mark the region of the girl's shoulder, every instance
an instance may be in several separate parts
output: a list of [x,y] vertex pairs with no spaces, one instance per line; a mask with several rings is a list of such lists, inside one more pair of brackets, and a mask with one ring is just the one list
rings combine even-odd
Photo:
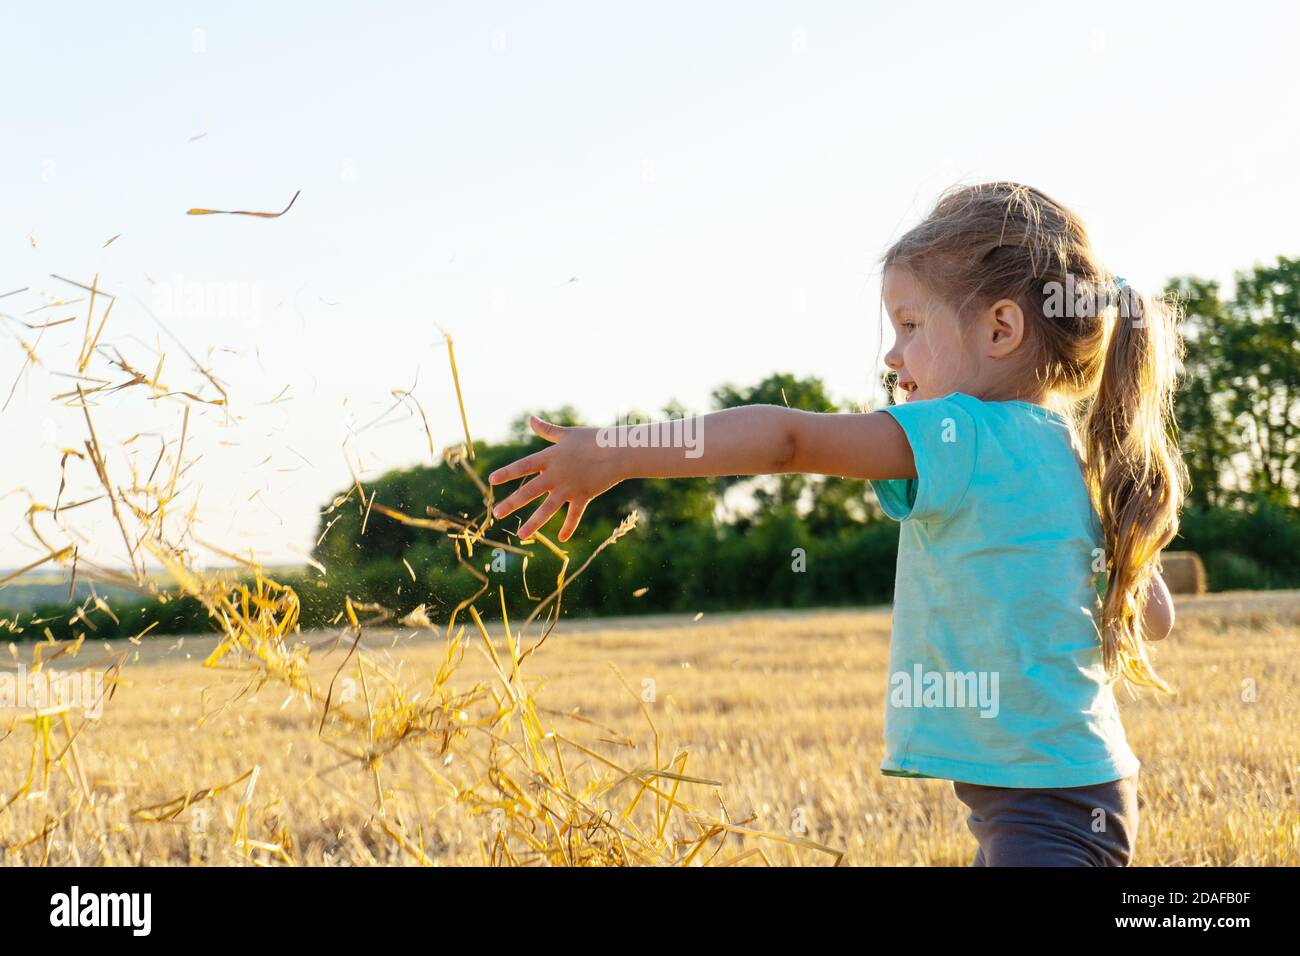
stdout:
[[975,505],[985,514],[990,503],[1003,510],[1023,509],[1031,523],[1054,519],[1073,527],[1086,518],[1090,505],[1073,428],[1062,414],[1045,407],[1018,401],[988,402],[965,393],[954,392],[944,396],[885,408],[901,425],[912,449],[918,478],[905,481],[872,482],[882,506],[890,518],[941,523]]
[[978,398],[962,392],[953,392],[938,401],[954,403],[976,417],[993,418],[1000,418],[1008,420],[1029,419],[1070,429],[1070,422],[1062,413],[1046,406],[1019,400],[992,401]]

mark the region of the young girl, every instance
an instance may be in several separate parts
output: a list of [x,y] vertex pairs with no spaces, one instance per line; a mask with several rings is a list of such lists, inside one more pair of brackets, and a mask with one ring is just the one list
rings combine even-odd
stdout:
[[1159,554],[1175,535],[1186,479],[1173,437],[1171,405],[1179,347],[1173,308],[1135,293],[1099,263],[1078,216],[1036,189],[998,181],[950,190],[923,221],[894,244],[883,257],[883,303],[897,338],[885,359],[901,404],[866,414],[811,413],[774,406],[747,406],[711,413],[696,420],[695,448],[630,447],[591,428],[561,427],[533,418],[532,428],[553,445],[493,472],[493,485],[538,473],[494,508],[500,519],[541,496],[549,496],[518,531],[525,540],[567,502],[560,540],[570,539],[589,501],[623,479],[809,473],[869,479],[886,514],[901,522],[886,719],[886,775],[951,779],[980,847],[973,865],[1127,866],[1137,833],[1137,759],[1127,744],[1112,689],[1116,680],[1171,690],[1150,665],[1143,640],[1162,640],[1173,626],[1172,602],[1158,570]]

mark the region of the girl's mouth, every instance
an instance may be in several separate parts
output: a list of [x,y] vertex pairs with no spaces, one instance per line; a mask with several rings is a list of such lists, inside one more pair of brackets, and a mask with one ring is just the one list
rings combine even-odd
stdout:
[[909,397],[916,392],[918,386],[915,382],[907,381],[898,381],[898,387],[906,393]]

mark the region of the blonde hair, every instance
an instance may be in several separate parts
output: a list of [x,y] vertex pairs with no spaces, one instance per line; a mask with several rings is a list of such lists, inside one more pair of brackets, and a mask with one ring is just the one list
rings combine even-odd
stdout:
[[1038,386],[1070,402],[1083,415],[1081,427],[1085,480],[1102,525],[1109,578],[1100,623],[1104,667],[1112,678],[1120,676],[1135,685],[1173,690],[1153,669],[1143,638],[1142,609],[1163,548],[1175,537],[1187,482],[1186,470],[1178,450],[1172,403],[1181,348],[1176,301],[1116,286],[1115,276],[1098,261],[1079,216],[1035,188],[1011,182],[993,182],[947,190],[927,217],[886,250],[883,267],[907,267],[915,279],[966,317],[1003,298],[1017,302],[1026,317],[1024,365]]

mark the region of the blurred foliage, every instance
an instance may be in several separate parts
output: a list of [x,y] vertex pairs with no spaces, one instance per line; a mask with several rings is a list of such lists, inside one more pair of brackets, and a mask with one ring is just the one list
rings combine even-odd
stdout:
[[1185,308],[1184,335],[1187,349],[1182,380],[1176,400],[1182,446],[1192,479],[1190,503],[1193,507],[1249,507],[1264,498],[1290,508],[1300,506],[1300,483],[1296,477],[1300,448],[1300,260],[1281,257],[1276,264],[1237,274],[1232,298],[1224,299],[1217,283],[1189,277],[1173,280],[1167,289],[1181,298]]

